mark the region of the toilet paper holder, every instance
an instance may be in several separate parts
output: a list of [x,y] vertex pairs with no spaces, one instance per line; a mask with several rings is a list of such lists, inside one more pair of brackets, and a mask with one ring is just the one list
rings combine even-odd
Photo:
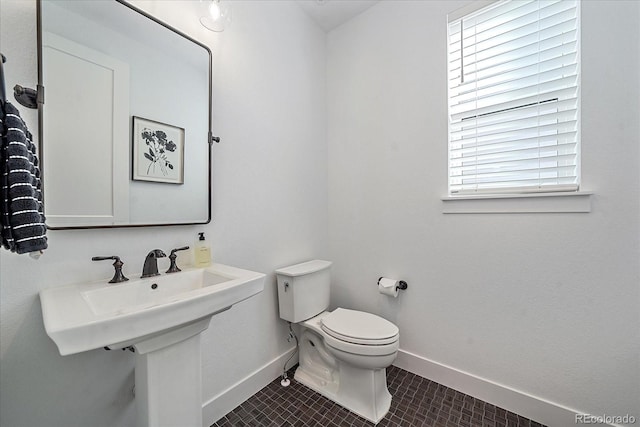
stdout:
[[[399,281],[398,282],[398,286],[397,284],[396,289],[402,290],[406,290],[408,287],[408,285],[406,281],[401,280]],[[379,285],[381,280],[385,277],[381,276],[378,280],[377,285]]]

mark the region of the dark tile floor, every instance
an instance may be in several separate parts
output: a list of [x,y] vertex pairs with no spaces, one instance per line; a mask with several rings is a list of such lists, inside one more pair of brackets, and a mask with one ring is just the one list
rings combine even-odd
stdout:
[[[387,370],[388,388],[393,397],[390,411],[377,426],[482,427],[545,427],[540,424],[454,390],[391,365]],[[352,413],[333,402],[293,380],[293,369],[290,373],[291,383],[289,387],[281,387],[279,377],[210,427],[277,426],[315,426],[320,427],[373,426],[374,424]]]

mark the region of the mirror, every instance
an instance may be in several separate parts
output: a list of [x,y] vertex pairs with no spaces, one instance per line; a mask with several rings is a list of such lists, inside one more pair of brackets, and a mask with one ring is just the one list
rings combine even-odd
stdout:
[[44,87],[45,98],[39,109],[39,138],[45,214],[50,229],[90,228],[209,223],[211,207],[211,79],[212,67],[211,52],[207,47],[121,0],[80,1],[74,0],[38,0],[38,27],[39,85]]

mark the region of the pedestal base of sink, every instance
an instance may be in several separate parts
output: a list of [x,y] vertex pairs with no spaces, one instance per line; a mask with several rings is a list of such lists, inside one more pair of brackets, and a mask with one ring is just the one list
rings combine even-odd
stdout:
[[136,352],[135,375],[136,399],[138,418],[137,427],[202,427],[202,394],[200,333],[208,327],[211,316],[175,330],[135,345]]

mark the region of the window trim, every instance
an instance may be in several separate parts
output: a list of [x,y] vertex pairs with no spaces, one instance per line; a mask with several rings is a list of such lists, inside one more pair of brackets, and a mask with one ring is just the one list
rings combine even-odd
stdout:
[[481,214],[504,213],[591,213],[591,203],[594,193],[590,191],[578,191],[576,192],[554,192],[544,193],[502,194],[454,195],[442,197],[442,214]]

